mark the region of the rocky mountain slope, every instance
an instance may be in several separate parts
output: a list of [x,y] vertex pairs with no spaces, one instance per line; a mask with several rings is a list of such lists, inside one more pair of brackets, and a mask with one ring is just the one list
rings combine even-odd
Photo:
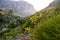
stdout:
[[17,1],[5,0],[0,0],[0,8],[6,9],[10,10],[8,9],[13,9],[16,13],[18,15],[22,17],[26,17],[31,15],[35,13],[36,11],[34,7],[33,8],[33,4],[32,6],[31,4],[24,1]]
[[53,7],[60,6],[60,0],[55,0],[51,3],[50,3],[49,7]]

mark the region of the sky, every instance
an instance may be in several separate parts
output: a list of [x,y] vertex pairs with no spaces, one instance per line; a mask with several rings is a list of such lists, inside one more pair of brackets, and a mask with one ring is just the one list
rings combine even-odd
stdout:
[[[53,1],[55,0],[23,0],[33,5],[34,7],[37,11],[41,10],[46,7]],[[16,0],[14,1],[18,1],[20,0]]]

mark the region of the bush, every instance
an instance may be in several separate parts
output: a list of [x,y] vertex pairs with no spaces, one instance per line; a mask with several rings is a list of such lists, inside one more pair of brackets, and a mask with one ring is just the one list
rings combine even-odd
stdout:
[[55,17],[50,19],[47,21],[43,23],[37,25],[35,29],[34,28],[33,36],[34,40],[60,40],[60,15],[59,15]]

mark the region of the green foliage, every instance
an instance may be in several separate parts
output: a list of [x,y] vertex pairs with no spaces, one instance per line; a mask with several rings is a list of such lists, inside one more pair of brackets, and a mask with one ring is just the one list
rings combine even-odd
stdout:
[[[38,21],[34,21],[37,22],[37,23],[33,32],[33,39],[36,40],[60,40],[60,10],[59,12],[60,8],[58,7],[54,8],[52,8],[52,11],[50,7],[47,11],[46,8],[43,12],[42,10],[42,14],[40,12],[40,16],[41,14],[42,16],[42,18],[41,17],[41,16],[39,18],[41,18],[41,19],[38,20],[42,20],[40,22]],[[39,16],[39,15],[38,14],[38,16]],[[34,16],[33,15],[33,17],[34,17]]]
[[47,8],[41,11],[36,13],[36,14],[31,17],[30,18],[31,23],[35,24],[35,26],[38,22],[42,22],[47,20],[54,16],[55,16],[60,13],[59,9],[60,11],[60,8],[59,7],[56,7],[52,8]]
[[34,31],[33,36],[35,39],[33,40],[60,40],[60,15],[58,15],[55,17],[50,19],[43,23],[37,25],[37,27]]
[[[31,16],[31,17],[24,18],[20,18],[19,16],[12,14],[14,13],[12,9],[10,10],[6,10],[8,11],[0,9],[0,40],[15,40],[17,38],[19,38],[17,37],[21,34],[23,34],[23,36],[27,34],[29,39],[30,40],[34,39],[35,40],[60,40],[60,20],[59,22],[60,16],[60,7],[53,7],[55,8],[51,7],[49,8],[47,8],[41,11],[36,13],[36,14]],[[32,36],[34,37],[31,37]]]
[[[13,15],[13,10],[10,10],[8,11],[0,9],[0,40],[4,39],[2,40],[9,40],[7,39],[11,40],[15,39],[14,40],[16,39],[14,38],[22,33],[22,26],[21,26],[24,22],[26,20],[24,20],[18,16],[17,15]],[[11,15],[11,13],[12,13],[12,14]]]

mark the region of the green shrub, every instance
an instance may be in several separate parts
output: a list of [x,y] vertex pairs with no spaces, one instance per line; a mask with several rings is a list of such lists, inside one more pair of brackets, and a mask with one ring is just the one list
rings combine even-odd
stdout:
[[35,29],[34,28],[33,36],[34,40],[60,40],[60,15],[57,15],[57,16],[50,19],[43,23],[37,25]]

